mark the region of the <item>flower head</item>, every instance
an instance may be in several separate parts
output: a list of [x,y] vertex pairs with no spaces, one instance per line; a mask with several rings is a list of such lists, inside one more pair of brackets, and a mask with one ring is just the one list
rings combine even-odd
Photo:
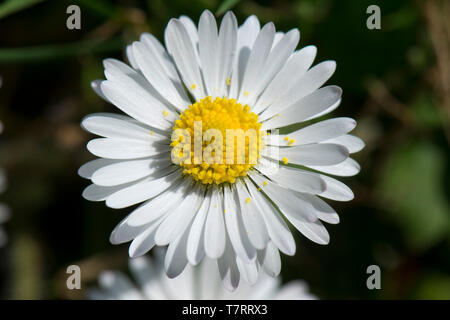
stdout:
[[[81,124],[85,129],[102,137],[88,142],[88,151],[101,158],[81,166],[79,173],[94,182],[82,193],[87,200],[104,201],[110,207],[119,209],[142,203],[117,226],[109,239],[114,244],[132,241],[129,250],[130,257],[139,257],[154,247],[169,245],[164,261],[168,277],[177,277],[189,263],[197,266],[205,256],[216,261],[225,286],[231,290],[237,287],[241,277],[252,285],[258,280],[260,268],[273,276],[279,273],[281,266],[279,251],[292,256],[295,252],[295,243],[285,219],[305,236],[316,243],[327,244],[330,237],[322,222],[339,223],[339,216],[322,198],[344,201],[353,199],[353,193],[347,186],[328,175],[349,176],[357,174],[360,166],[348,156],[364,147],[361,139],[348,134],[356,125],[356,121],[349,118],[336,118],[309,124],[313,120],[334,110],[340,103],[342,90],[336,86],[320,87],[333,75],[336,65],[334,61],[325,61],[311,68],[317,49],[311,45],[296,51],[300,36],[297,28],[285,33],[276,31],[272,22],[261,27],[256,16],[251,16],[239,28],[233,13],[227,12],[218,29],[214,16],[207,10],[201,16],[198,26],[185,16],[170,21],[165,31],[165,48],[153,35],[145,33],[125,50],[131,66],[113,59],[104,60],[106,80],[93,81],[92,88],[103,98],[123,111],[126,115],[104,113],[87,116]],[[304,126],[288,135],[266,132],[304,122]]]
[[88,289],[88,298],[95,300],[215,300],[311,300],[317,298],[309,292],[306,282],[296,280],[283,285],[278,277],[274,278],[262,273],[257,284],[252,287],[242,281],[234,292],[223,290],[216,263],[207,258],[197,267],[189,266],[175,279],[168,278],[161,266],[163,263],[153,263],[146,256],[129,260],[129,267],[138,285],[137,287],[126,275],[118,271],[103,271],[99,277],[99,289],[94,288]]

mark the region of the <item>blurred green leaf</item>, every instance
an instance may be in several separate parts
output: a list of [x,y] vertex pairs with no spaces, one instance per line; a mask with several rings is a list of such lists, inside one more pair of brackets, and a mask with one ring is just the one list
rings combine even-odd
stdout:
[[102,0],[98,0],[94,1],[90,0],[77,0],[76,2],[82,7],[87,9],[98,14],[98,15],[102,16],[106,18],[111,18],[115,16],[118,10],[111,2]]
[[436,299],[443,300],[450,300],[450,277],[446,275],[440,274],[431,274],[424,277],[421,282],[413,299],[423,299],[432,300]]
[[433,103],[431,97],[423,94],[421,95],[412,103],[411,108],[413,114],[416,122],[424,127],[433,128],[439,128],[442,126],[442,122],[441,118],[444,116],[440,112],[439,108]]
[[8,0],[0,4],[0,19],[19,11],[25,9],[38,3],[44,1],[42,0]]
[[445,158],[441,150],[428,142],[415,142],[399,148],[394,154],[384,169],[378,191],[387,209],[391,211],[398,223],[402,228],[406,241],[411,248],[417,250],[427,249],[439,241],[448,234],[450,213],[444,190],[444,184],[443,180],[445,165]]
[[62,58],[97,52],[105,52],[118,49],[122,47],[122,38],[115,38],[105,41],[91,40],[87,40],[74,43],[61,44],[57,45],[51,45],[31,47],[13,48],[4,48],[0,49],[0,63],[32,61],[46,60]]
[[391,14],[386,17],[384,21],[387,29],[391,30],[411,27],[417,19],[417,12],[414,7],[409,5],[405,5],[404,7]]
[[239,2],[241,1],[239,0],[224,0],[219,7],[216,12],[216,15],[219,16],[223,14],[224,13],[229,10]]

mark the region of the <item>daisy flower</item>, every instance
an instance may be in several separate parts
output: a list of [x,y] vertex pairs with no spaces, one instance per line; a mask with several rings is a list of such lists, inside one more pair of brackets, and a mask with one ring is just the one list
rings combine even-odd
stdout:
[[[114,245],[132,241],[129,250],[130,257],[139,257],[155,246],[168,246],[164,264],[168,277],[177,277],[188,264],[197,265],[206,256],[216,261],[225,286],[229,290],[236,288],[242,278],[250,284],[256,283],[260,269],[275,277],[280,271],[280,253],[294,255],[296,247],[288,223],[314,242],[326,245],[329,241],[329,235],[322,222],[339,223],[339,216],[322,198],[343,201],[352,200],[353,194],[349,187],[328,175],[349,176],[357,174],[361,167],[349,156],[365,146],[359,138],[348,134],[356,125],[356,121],[349,118],[337,118],[311,123],[315,119],[334,110],[340,103],[342,91],[338,86],[322,86],[332,75],[336,66],[335,61],[326,61],[311,67],[316,54],[316,47],[308,46],[296,51],[300,36],[297,28],[285,33],[276,31],[273,22],[261,26],[256,16],[250,16],[239,28],[234,13],[227,12],[218,28],[212,12],[204,11],[197,26],[186,16],[170,20],[165,31],[165,47],[153,35],[146,33],[126,48],[129,65],[113,59],[104,60],[106,80],[93,81],[92,88],[104,99],[122,110],[126,115],[104,113],[89,115],[81,122],[84,129],[102,137],[90,141],[87,146],[89,151],[100,158],[82,166],[78,174],[93,181],[82,193],[87,200],[104,201],[110,208],[122,208],[141,204],[112,231],[110,240]],[[230,149],[221,145],[229,130],[245,132],[244,145],[234,144],[234,135]],[[304,127],[287,135],[265,132],[304,122]],[[241,153],[245,157],[233,162]]]
[[[8,220],[10,215],[8,207],[2,203],[0,203],[0,224],[1,224]],[[6,178],[4,172],[2,168],[0,168],[0,192],[1,194],[4,190],[6,186]],[[4,246],[7,240],[7,237],[5,232],[0,226],[0,247]],[[0,124],[0,134],[3,130],[3,125],[1,121]]]
[[138,285],[137,287],[126,275],[118,271],[103,271],[99,277],[99,288],[88,289],[87,295],[90,300],[312,300],[317,298],[309,292],[307,284],[300,280],[294,280],[282,286],[279,277],[271,277],[264,273],[259,274],[259,280],[255,286],[249,286],[246,282],[241,282],[235,291],[231,292],[223,289],[218,270],[217,265],[212,259],[206,258],[196,267],[190,265],[177,277],[172,279],[167,277],[162,267],[163,263],[154,263],[146,257],[141,257],[129,260],[129,268]]

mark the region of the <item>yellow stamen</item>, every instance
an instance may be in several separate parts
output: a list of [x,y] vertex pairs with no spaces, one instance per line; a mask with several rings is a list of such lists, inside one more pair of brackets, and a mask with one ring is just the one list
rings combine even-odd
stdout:
[[[190,161],[184,160],[178,164],[183,168],[183,174],[190,174],[195,180],[205,184],[220,184],[225,182],[234,183],[238,177],[246,176],[248,170],[254,166],[259,158],[260,145],[262,145],[261,125],[258,121],[258,116],[254,113],[250,111],[250,106],[237,103],[235,99],[222,98],[216,97],[214,100],[209,96],[189,106],[180,116],[175,122],[173,130],[182,129],[187,130],[191,138],[191,155],[186,158]],[[220,162],[215,161],[215,154],[217,150],[212,151],[210,155],[203,151],[212,144],[215,137],[208,141],[203,141],[202,137],[197,138],[194,133],[194,122],[201,122],[201,130],[202,136],[208,129],[215,129],[222,133],[223,147],[221,151],[224,160]],[[241,129],[245,132],[251,129],[256,133],[256,145],[253,149],[250,145],[250,138],[246,136],[243,145],[234,142],[232,146],[234,149],[234,159],[233,163],[227,163],[226,133],[227,129]],[[201,139],[196,143],[201,145],[202,154],[204,159],[194,156],[195,143],[196,139]],[[170,143],[174,147],[180,143],[180,137]],[[238,162],[238,155],[245,155],[243,163]],[[182,157],[182,151],[180,157]]]

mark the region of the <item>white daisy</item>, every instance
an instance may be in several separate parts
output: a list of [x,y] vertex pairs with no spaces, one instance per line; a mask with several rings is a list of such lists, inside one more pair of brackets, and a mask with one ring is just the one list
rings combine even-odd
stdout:
[[307,284],[303,281],[297,280],[282,285],[279,277],[274,278],[262,273],[256,285],[252,287],[242,281],[234,292],[223,290],[217,265],[213,260],[206,257],[198,267],[189,266],[177,277],[172,279],[167,277],[162,267],[162,263],[153,263],[146,256],[129,260],[129,267],[138,285],[137,287],[126,275],[118,271],[103,271],[99,277],[99,289],[88,289],[88,298],[94,300],[311,300],[317,298],[309,292]]
[[[212,13],[206,10],[201,16],[198,27],[186,16],[171,20],[165,31],[165,48],[153,35],[145,33],[125,50],[131,67],[112,58],[104,62],[106,81],[93,81],[92,88],[103,98],[123,111],[126,115],[104,113],[91,115],[83,120],[82,125],[86,130],[103,137],[89,141],[87,149],[99,158],[80,167],[79,174],[93,182],[82,194],[87,200],[106,201],[106,205],[113,208],[123,208],[142,203],[115,228],[110,238],[113,245],[132,241],[129,250],[130,257],[142,256],[154,246],[168,246],[164,267],[169,277],[178,276],[188,263],[196,265],[206,256],[217,261],[224,284],[230,290],[237,287],[241,277],[251,284],[257,282],[260,266],[272,277],[279,273],[281,264],[279,250],[288,255],[295,254],[295,243],[285,219],[309,239],[320,244],[329,243],[329,235],[321,221],[338,224],[339,216],[321,197],[345,202],[353,198],[353,193],[346,185],[327,175],[350,176],[359,172],[360,167],[349,155],[362,149],[364,145],[360,139],[348,134],[356,125],[356,121],[349,118],[337,118],[318,122],[300,129],[288,135],[265,135],[264,130],[271,130],[314,119],[330,112],[338,106],[342,91],[338,86],[320,87],[333,75],[336,65],[334,61],[325,61],[311,68],[317,49],[312,45],[296,51],[300,36],[297,28],[285,33],[276,31],[272,22],[261,27],[256,16],[249,17],[239,28],[233,13],[229,12],[223,17],[219,31]],[[210,164],[205,163],[195,164],[198,157],[196,143],[200,144],[200,160],[207,148],[195,135],[195,121],[201,121],[203,134],[208,129],[216,129],[225,135],[227,129],[253,129],[257,134],[257,152],[247,144],[251,154],[257,153],[257,165],[251,164],[247,153],[244,164]],[[194,136],[194,153],[188,153],[188,161],[175,164],[169,158],[184,139],[172,134],[177,129],[185,129]]]
[[[8,207],[2,203],[0,203],[0,224],[1,224],[8,220],[10,215],[10,213]],[[2,168],[0,168],[0,192],[1,194],[4,190],[6,186],[6,177]],[[0,226],[0,247],[4,246],[7,240],[7,237],[5,232]],[[1,121],[0,123],[0,133],[2,133],[3,129],[3,125]]]

